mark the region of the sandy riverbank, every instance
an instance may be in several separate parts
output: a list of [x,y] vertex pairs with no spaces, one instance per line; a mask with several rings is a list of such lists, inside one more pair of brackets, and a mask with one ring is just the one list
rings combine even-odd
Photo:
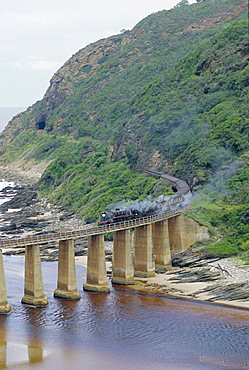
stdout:
[[[212,283],[208,282],[201,282],[181,283],[172,281],[173,278],[177,279],[178,272],[182,269],[177,269],[174,271],[169,271],[165,273],[161,274],[156,274],[156,276],[152,278],[141,279],[139,278],[135,278],[135,285],[129,285],[128,288],[140,292],[158,294],[172,295],[180,298],[184,298],[203,301],[210,302],[210,299],[214,298],[214,296],[205,291],[210,287]],[[247,301],[232,300],[234,301],[226,300],[212,300],[212,303],[216,304],[220,304],[237,308],[249,310],[249,296]],[[82,266],[87,267],[87,256],[80,256],[76,258],[76,263]],[[234,265],[230,260],[228,264],[230,264],[234,274],[241,276],[241,272],[239,268]],[[111,267],[111,261],[106,263],[107,270],[110,275]],[[249,265],[244,275],[247,280],[247,274],[249,274]],[[229,278],[227,279],[229,283],[233,277],[228,274]],[[227,265],[227,258],[225,261],[225,265]],[[238,277],[234,278],[238,280]],[[224,285],[226,282],[224,280]]]

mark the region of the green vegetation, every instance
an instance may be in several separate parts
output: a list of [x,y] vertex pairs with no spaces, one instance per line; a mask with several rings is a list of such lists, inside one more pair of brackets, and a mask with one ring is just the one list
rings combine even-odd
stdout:
[[[22,118],[22,126],[15,129],[13,120],[13,141],[2,152],[0,161],[8,162],[20,159],[51,162],[40,181],[40,191],[55,202],[62,204],[85,216],[92,221],[107,204],[121,200],[143,199],[149,194],[156,195],[160,192],[167,193],[169,189],[156,180],[144,175],[144,169],[154,165],[161,170],[170,169],[171,173],[185,179],[192,187],[201,187],[189,215],[209,227],[213,240],[205,249],[205,253],[225,255],[239,255],[247,262],[249,233],[248,227],[249,149],[248,99],[249,87],[249,77],[247,34],[247,4],[245,0],[207,0],[199,4],[189,5],[184,0],[172,10],[155,13],[141,21],[132,31],[127,31],[112,38],[114,46],[111,52],[102,55],[94,72],[92,64],[77,65],[83,76],[72,79],[71,93],[61,99],[60,83],[47,92],[46,101],[37,102]],[[33,130],[41,120],[46,124],[42,134]],[[50,100],[54,109],[48,109]]]
[[171,194],[172,192],[168,184],[130,169],[128,158],[117,162],[110,161],[110,148],[96,141],[89,138],[76,139],[69,135],[60,136],[53,134],[44,133],[37,135],[35,130],[30,130],[25,131],[14,140],[9,149],[2,158],[7,161],[11,161],[17,158],[24,158],[38,163],[44,160],[51,161],[40,182],[40,190],[43,195],[48,196],[50,200],[73,210],[80,215],[84,216],[88,222],[95,220],[108,204],[117,202],[121,200],[130,201],[138,199],[142,200],[149,195],[156,197],[162,194]]
[[[108,204],[117,202],[121,200],[131,201],[137,199],[141,200],[150,194],[155,194],[158,181],[150,177],[131,171],[124,160],[112,163],[107,161],[108,152],[107,148],[99,147],[97,151],[89,154],[86,159],[81,162],[70,166],[65,158],[58,160],[51,165],[45,172],[41,182],[41,189],[46,195],[51,194],[51,199],[56,202],[64,205],[85,216],[87,221],[93,221]],[[169,188],[165,185],[164,189],[165,193],[169,193]]]
[[203,248],[204,252],[210,255],[218,255],[222,256],[237,255],[245,263],[249,264],[249,175],[248,156],[247,154],[241,158],[241,162],[233,169],[235,173],[233,173],[226,180],[221,172],[216,176],[216,182],[207,184],[199,193],[194,200],[192,210],[188,211],[188,215],[208,228],[211,234],[211,243],[207,246]]

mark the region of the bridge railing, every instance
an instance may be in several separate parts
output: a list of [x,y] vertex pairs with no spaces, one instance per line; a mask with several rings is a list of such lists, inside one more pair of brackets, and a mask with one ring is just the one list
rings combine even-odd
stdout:
[[181,214],[181,212],[171,212],[134,219],[111,224],[81,229],[73,231],[57,232],[59,233],[47,234],[30,236],[25,238],[14,239],[4,240],[0,240],[0,248],[20,247],[24,247],[30,245],[45,244],[62,240],[67,240],[71,239],[75,240],[81,238],[85,238],[89,236],[95,235],[104,234],[111,232],[134,228],[140,226],[146,225],[157,222],[165,220],[170,218],[175,217]]

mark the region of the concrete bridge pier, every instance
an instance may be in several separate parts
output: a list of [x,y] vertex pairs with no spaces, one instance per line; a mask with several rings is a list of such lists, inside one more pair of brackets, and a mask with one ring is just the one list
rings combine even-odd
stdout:
[[187,248],[184,247],[184,234],[188,232],[188,230],[185,230],[184,215],[180,215],[170,218],[168,221],[169,235],[171,252],[174,253],[178,253],[183,251]]
[[134,258],[135,272],[135,276],[144,278],[151,277],[155,276],[155,264],[153,256],[153,248],[152,229],[152,225],[150,224],[148,225],[140,226],[135,229],[135,254]]
[[74,240],[60,240],[59,243],[58,269],[58,275],[57,288],[54,292],[54,297],[67,299],[76,300],[80,299],[80,294],[77,289],[76,274],[75,265],[74,244]]
[[83,289],[87,291],[102,292],[109,292],[110,290],[107,282],[106,265],[105,259],[104,240],[104,235],[102,234],[100,235],[93,235],[89,237],[88,242],[88,249],[87,272],[87,278],[86,282],[83,286]]
[[113,251],[112,270],[112,283],[117,284],[124,284],[122,285],[134,284],[134,272],[132,252],[131,245],[131,239],[130,230],[122,230],[114,233]]
[[164,220],[166,221],[161,221],[157,222],[152,226],[153,228],[153,241],[155,260],[156,267],[160,268],[161,267],[171,267],[171,257],[170,244],[168,226],[168,220]]
[[9,313],[11,310],[11,306],[8,304],[7,299],[6,286],[4,270],[3,258],[2,254],[2,250],[0,250],[0,314],[2,314]]
[[26,246],[25,251],[25,278],[24,295],[21,302],[25,304],[28,304],[36,306],[42,306],[48,304],[48,300],[44,293],[44,288],[42,272],[41,263],[40,250],[38,245],[29,245],[31,246]]

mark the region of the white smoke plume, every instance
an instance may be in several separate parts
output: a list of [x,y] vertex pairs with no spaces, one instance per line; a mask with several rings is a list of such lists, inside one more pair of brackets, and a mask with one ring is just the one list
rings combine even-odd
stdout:
[[175,194],[175,195],[168,196],[160,195],[157,199],[153,199],[150,197],[142,201],[136,200],[132,202],[128,202],[122,201],[117,203],[113,203],[108,206],[106,210],[113,211],[117,210],[122,211],[129,211],[136,212],[142,216],[147,216],[155,214],[161,214],[176,211],[182,209],[190,203],[191,195],[192,194],[182,195]]

